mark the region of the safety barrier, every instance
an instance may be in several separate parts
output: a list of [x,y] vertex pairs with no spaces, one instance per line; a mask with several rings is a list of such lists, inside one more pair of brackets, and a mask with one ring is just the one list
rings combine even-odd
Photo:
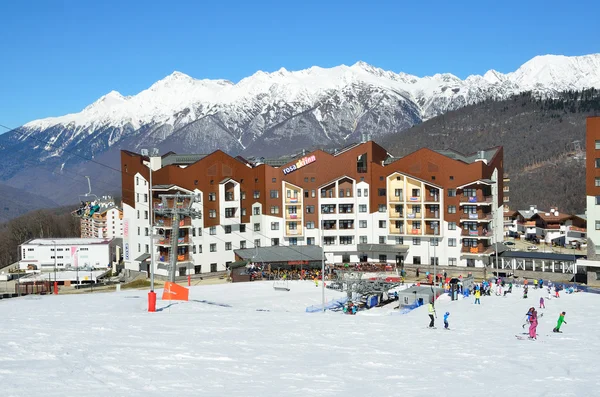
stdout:
[[[325,307],[326,310],[341,309],[342,309],[345,304],[348,300],[347,296],[346,298],[342,298],[326,302]],[[313,305],[306,308],[306,312],[309,313],[323,312],[323,306],[321,305]]]

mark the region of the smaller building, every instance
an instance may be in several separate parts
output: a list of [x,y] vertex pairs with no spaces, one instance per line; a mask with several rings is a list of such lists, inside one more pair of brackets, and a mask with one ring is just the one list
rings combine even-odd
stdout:
[[97,202],[99,210],[90,216],[82,216],[80,222],[80,238],[123,238],[123,213],[122,209],[118,207],[113,198],[109,196],[104,196]]
[[535,222],[536,232],[536,236],[547,244],[554,244],[562,246],[574,243],[582,244],[586,238],[586,219],[580,217],[576,215],[561,213],[557,210],[553,208],[548,212],[537,212],[530,220]]
[[235,250],[236,261],[247,261],[250,263],[259,264],[268,267],[273,270],[280,269],[321,268],[323,259],[323,252],[322,247],[314,245],[309,246],[298,246],[294,247],[284,246],[259,247],[251,249],[241,249]]
[[19,245],[19,269],[33,271],[47,271],[75,269],[79,268],[94,269],[101,269],[113,267],[121,261],[121,248],[122,240],[117,238],[58,238],[56,239],[33,239]]

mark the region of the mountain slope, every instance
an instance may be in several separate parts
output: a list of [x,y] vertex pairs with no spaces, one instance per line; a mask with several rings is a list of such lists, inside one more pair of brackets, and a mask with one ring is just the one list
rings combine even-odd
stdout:
[[394,156],[403,156],[420,147],[449,148],[468,153],[484,148],[502,145],[504,149],[504,168],[510,179],[510,205],[513,209],[524,208],[530,204],[536,204],[542,208],[558,207],[561,211],[583,213],[585,206],[585,165],[580,153],[575,152],[576,146],[573,142],[579,140],[581,148],[585,151],[585,117],[600,115],[600,92],[595,89],[557,94],[555,99],[537,99],[528,92],[503,101],[489,100],[436,117],[410,129],[388,136],[382,143]]
[[4,184],[0,184],[0,224],[31,211],[39,209],[56,207],[58,204],[44,197],[15,188]]
[[[439,74],[422,78],[407,74],[386,71],[361,62],[348,66],[343,65],[327,69],[317,67],[291,72],[284,69],[271,73],[258,72],[234,84],[225,80],[197,80],[176,71],[135,96],[124,96],[114,90],[78,113],[33,121],[0,137],[0,180],[12,186],[35,191],[40,184],[62,186],[55,178],[58,172],[81,174],[80,169],[88,166],[108,183],[119,182],[118,175],[106,176],[112,171],[86,164],[86,159],[103,157],[114,158],[120,149],[138,150],[145,147],[157,147],[162,151],[209,153],[219,148],[231,154],[273,156],[315,146],[347,144],[358,140],[365,133],[375,140],[381,140],[441,114],[490,99],[501,100],[524,91],[531,91],[541,98],[555,97],[560,91],[600,86],[600,54],[577,57],[543,56],[533,58],[514,72],[503,74],[492,70],[481,76],[470,76],[463,80],[451,74]],[[48,190],[49,196],[62,203],[67,203],[65,189]]]

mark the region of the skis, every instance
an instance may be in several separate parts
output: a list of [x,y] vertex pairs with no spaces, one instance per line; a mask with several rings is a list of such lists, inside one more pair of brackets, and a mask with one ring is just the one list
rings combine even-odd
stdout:
[[533,339],[529,337],[525,337],[520,335],[515,335],[516,338],[520,340],[529,340],[534,341],[537,339]]

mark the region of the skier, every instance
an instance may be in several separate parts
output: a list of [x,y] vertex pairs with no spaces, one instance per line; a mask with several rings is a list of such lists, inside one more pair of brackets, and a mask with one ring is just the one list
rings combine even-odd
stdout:
[[533,308],[531,309],[533,309],[531,313],[530,320],[529,335],[529,339],[537,340],[536,339],[536,333],[538,322],[537,311]]
[[541,289],[543,288],[543,284],[544,280],[542,279],[540,279],[539,282],[539,288]]
[[561,297],[559,295],[559,286],[557,285],[554,286],[555,292],[555,297],[557,298]]
[[448,318],[450,314],[449,312],[446,312],[443,319],[444,321],[444,327],[445,329],[449,329],[449,325]]
[[475,299],[474,304],[480,304],[480,297],[481,293],[479,288],[476,288],[475,293]]
[[553,332],[560,333],[561,333],[560,328],[564,322],[565,325],[566,324],[567,324],[565,320],[564,319],[565,314],[566,316],[566,312],[563,311],[559,316],[557,323],[557,325],[553,330]]
[[545,309],[545,305],[544,298],[542,297],[540,297],[540,309],[543,308]]
[[525,299],[527,298],[528,288],[526,285],[523,290],[523,298]]
[[531,320],[532,312],[534,311],[534,307],[531,307],[526,314],[526,320],[525,324],[522,325],[522,329],[523,328],[528,324],[530,324]]
[[436,315],[435,309],[434,306],[433,302],[434,301],[430,302],[428,309],[430,321],[429,326],[429,328],[434,328],[434,315]]

